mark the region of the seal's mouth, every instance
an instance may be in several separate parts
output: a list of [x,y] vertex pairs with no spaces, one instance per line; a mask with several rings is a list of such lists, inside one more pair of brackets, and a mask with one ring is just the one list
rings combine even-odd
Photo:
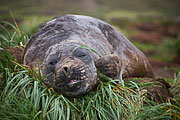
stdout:
[[71,80],[70,83],[66,84],[70,87],[72,87],[80,82],[79,80]]
[[63,77],[61,77],[60,82],[61,80],[59,88],[61,91],[62,92],[73,92],[77,91],[82,88],[83,81],[84,83],[85,81],[86,80],[78,79],[74,79]]
[[67,84],[68,91],[75,91],[80,89],[81,87],[81,80],[72,80],[68,83]]
[[62,93],[62,91],[67,92],[72,92],[77,91],[82,88],[83,83],[88,79],[86,78],[88,78],[86,74],[87,74],[86,70],[87,71],[84,67],[73,67],[75,68],[71,68],[71,70],[69,70],[66,68],[64,68],[57,73],[56,76],[56,81],[60,81],[56,84],[58,84],[58,87]]

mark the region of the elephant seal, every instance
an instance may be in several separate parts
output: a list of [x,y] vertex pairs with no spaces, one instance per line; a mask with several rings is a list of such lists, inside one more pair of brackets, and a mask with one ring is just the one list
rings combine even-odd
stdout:
[[97,73],[100,72],[112,78],[119,78],[121,74],[121,78],[134,77],[154,77],[151,66],[148,61],[144,54],[137,48],[125,37],[118,31],[114,27],[107,23],[98,19],[92,17],[77,15],[66,15],[62,16],[56,17],[49,21],[44,23],[40,28],[31,38],[28,42],[26,47],[25,47],[23,56],[24,60],[24,64],[29,66],[34,69],[35,69],[37,73],[39,68],[44,79],[43,83],[48,87],[53,88],[55,92],[60,93],[66,96],[74,97],[77,96],[82,95],[93,89],[98,83],[98,77]]

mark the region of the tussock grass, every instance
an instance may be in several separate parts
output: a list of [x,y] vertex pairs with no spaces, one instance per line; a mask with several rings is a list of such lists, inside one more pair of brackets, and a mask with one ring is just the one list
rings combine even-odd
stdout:
[[[113,120],[119,120],[124,119],[128,120],[136,119],[140,120],[147,119],[171,119],[179,119],[180,113],[180,102],[178,98],[174,101],[173,105],[171,102],[167,103],[159,104],[153,102],[145,99],[145,92],[140,87],[140,85],[132,81],[126,82],[124,84],[123,80],[113,80],[99,73],[100,83],[95,90],[83,96],[78,97],[74,98],[68,98],[62,95],[54,93],[52,89],[48,89],[42,84],[43,78],[39,75],[35,75],[35,72],[27,67],[15,62],[11,55],[7,51],[3,51],[0,55],[0,109],[0,119],[12,119],[20,120],[25,119],[46,120],[66,120],[70,119],[75,120]],[[22,42],[24,46],[28,39],[27,34],[19,34],[16,27],[11,24],[6,23],[14,28],[12,31],[6,29],[2,24],[0,28],[3,32],[1,34],[1,48],[20,45],[20,42]],[[176,83],[180,78],[178,75],[174,83],[175,88],[179,88],[179,83]],[[178,89],[173,89],[177,91],[178,93]]]
[[0,114],[0,118],[13,119],[62,119],[66,120],[69,119],[89,119],[87,120],[96,119],[108,119],[106,120],[113,119],[128,119],[132,118],[137,111],[142,105],[142,101],[138,93],[132,89],[127,88],[117,84],[117,83],[110,79],[110,81],[106,82],[101,81],[96,90],[93,91],[83,96],[75,98],[67,98],[62,95],[59,95],[48,89],[43,85],[39,77],[33,76],[34,72],[27,68],[20,66],[16,64],[12,64],[15,66],[13,71],[7,68],[4,69],[4,78],[7,80],[3,83],[3,87],[1,88],[0,107],[1,107]]
[[[10,23],[4,21],[0,21],[0,49],[2,49],[8,47],[17,46],[21,46],[25,47],[24,46],[27,42],[29,39],[29,38],[26,34],[19,30],[19,27],[17,27],[14,25]],[[6,28],[8,27],[9,29]]]

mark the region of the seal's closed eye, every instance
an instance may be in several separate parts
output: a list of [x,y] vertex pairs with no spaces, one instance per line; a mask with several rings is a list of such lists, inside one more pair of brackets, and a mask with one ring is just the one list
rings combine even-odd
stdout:
[[83,48],[76,48],[78,49],[74,50],[73,54],[72,52],[73,57],[79,58],[79,59],[84,61],[84,63],[87,59],[90,60],[90,54],[88,50]]
[[81,53],[76,56],[82,58],[87,57],[88,56],[84,53]]
[[56,65],[58,61],[57,60],[53,60],[49,62],[48,65],[51,66],[55,66]]
[[56,66],[59,61],[59,58],[58,58],[54,56],[55,57],[50,57],[52,58],[48,59],[46,64],[47,66],[50,70],[50,71],[54,71],[54,70]]

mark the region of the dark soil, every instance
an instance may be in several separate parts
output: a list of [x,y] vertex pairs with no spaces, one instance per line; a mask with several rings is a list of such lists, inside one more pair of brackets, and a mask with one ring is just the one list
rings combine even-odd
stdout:
[[[139,23],[133,24],[128,27],[128,29],[135,30],[135,34],[131,35],[130,39],[137,42],[148,43],[153,44],[157,46],[161,44],[166,37],[178,38],[178,36],[180,32],[180,23],[176,23],[175,22],[171,23],[162,24],[154,23]],[[176,71],[171,68],[180,68],[180,57],[177,56],[175,59],[170,62],[165,62],[158,60],[154,60],[150,58],[152,55],[157,54],[157,52],[156,50],[153,50],[149,51],[144,51],[145,55],[149,58],[150,65],[151,64],[155,74],[158,76],[160,76],[170,78],[174,78],[174,74]]]
[[[7,47],[9,48],[5,48],[4,50],[9,52],[10,53],[12,58],[13,58],[13,60],[19,63],[22,63],[22,58],[23,50],[25,50],[21,47]],[[3,51],[0,51],[0,55],[1,53]]]
[[149,43],[158,44],[165,36],[166,38],[166,31],[164,27],[159,24],[145,23],[137,23],[139,24],[135,24],[131,26],[133,30],[134,28],[136,31],[136,33],[135,34],[131,36],[131,39],[138,42]]
[[158,76],[164,77],[167,78],[174,78],[175,72],[175,71],[171,69],[171,68],[175,67],[173,68],[178,67],[180,67],[180,64],[175,63],[171,62],[165,62],[158,60],[149,59],[149,61],[152,66],[154,73]]
[[137,23],[130,26],[129,29],[131,29],[135,30],[135,34],[133,35],[131,35],[131,39],[138,42],[149,43],[155,44],[156,45],[160,44],[163,39],[167,37],[172,37],[177,38],[179,34],[180,30],[180,23],[176,23],[172,22],[174,23],[159,24],[161,23]]

